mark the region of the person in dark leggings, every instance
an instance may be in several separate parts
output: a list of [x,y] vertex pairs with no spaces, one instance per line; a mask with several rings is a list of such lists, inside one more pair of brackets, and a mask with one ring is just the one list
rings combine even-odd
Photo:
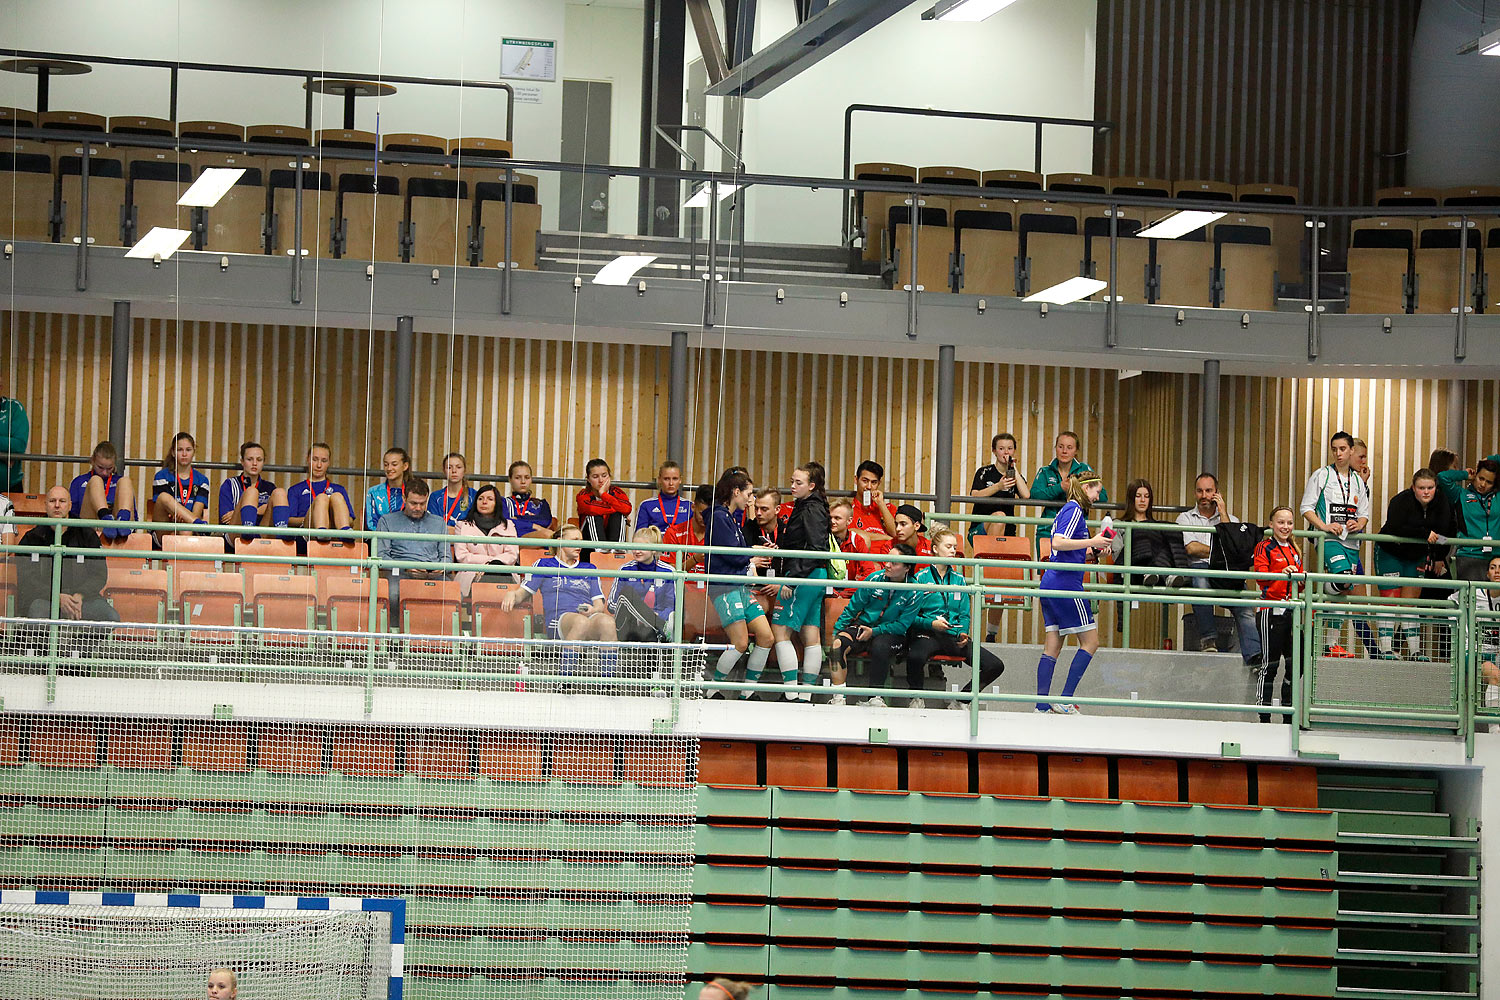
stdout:
[[[883,688],[888,680],[892,660],[904,653],[907,634],[914,622],[920,592],[913,590],[864,587],[854,589],[854,594],[834,625],[834,635],[829,656],[834,691],[829,704],[845,705],[843,690],[847,676],[846,655],[868,655],[870,659],[870,687]],[[906,583],[909,563],[891,561],[866,579],[867,583]],[[891,549],[891,554],[910,556],[916,555],[913,547],[897,542]],[[885,700],[878,695],[868,699],[864,705],[884,708]]]
[[[925,667],[934,656],[945,655],[969,658],[974,654],[970,622],[970,594],[964,589],[921,592],[915,624],[909,634],[906,661],[908,685],[913,689],[923,690]],[[968,585],[960,569],[950,565],[931,565],[916,573],[915,582],[963,588]],[[958,556],[959,536],[954,531],[942,530],[931,536],[932,554],[935,558],[950,559]],[[980,687],[988,686],[1004,672],[1005,666],[1001,658],[980,645]],[[925,701],[919,697],[911,700],[908,707],[925,708]],[[965,703],[956,700],[949,702],[950,707],[965,709]],[[963,689],[969,693],[973,682]]]
[[[1282,707],[1290,707],[1292,700],[1293,615],[1285,608],[1260,607],[1256,613],[1262,640],[1262,661],[1259,667],[1258,704],[1269,707],[1279,665],[1281,672],[1280,694]],[[1296,519],[1291,508],[1283,506],[1273,509],[1270,519],[1272,536],[1258,543],[1253,556],[1253,569],[1259,573],[1284,573],[1289,579],[1260,579],[1256,581],[1266,600],[1285,600],[1290,592],[1290,575],[1303,573],[1303,561],[1292,534]],[[1264,724],[1271,721],[1270,713],[1261,713],[1259,717]],[[1291,722],[1290,716],[1283,716],[1281,722]]]

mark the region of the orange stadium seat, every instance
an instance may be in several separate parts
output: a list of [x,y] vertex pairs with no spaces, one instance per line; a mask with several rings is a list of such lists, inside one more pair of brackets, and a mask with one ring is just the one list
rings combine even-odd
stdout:
[[242,624],[242,614],[245,597],[245,580],[239,572],[210,572],[179,569],[174,575],[176,600],[181,609],[182,623],[190,625],[216,626],[212,629],[194,630],[188,633],[189,640],[194,642],[235,643],[239,637],[230,630]]
[[1249,801],[1248,778],[1248,765],[1240,761],[1208,760],[1197,759],[1187,761],[1188,802],[1227,805],[1246,805]]
[[98,724],[91,722],[39,719],[31,725],[30,760],[39,766],[78,769],[92,769],[98,766]]
[[[527,634],[527,622],[531,615],[533,600],[528,596],[509,611],[504,609],[502,600],[506,592],[519,589],[517,585],[476,580],[471,589],[471,610],[473,617],[474,635],[486,638],[524,638]],[[484,643],[479,646],[480,653],[494,654],[518,652],[522,647],[515,644]]]
[[[1038,796],[1040,785],[1037,754],[1008,751],[980,751],[977,756],[978,794],[1010,796]],[[1054,786],[1053,795],[1060,794]]]
[[766,783],[771,786],[817,788],[829,787],[827,748],[821,744],[770,743],[765,746],[766,764]]
[[475,769],[479,776],[507,782],[542,782],[547,780],[548,742],[544,736],[520,733],[511,734],[501,733],[478,741],[475,756]]
[[1261,763],[1256,765],[1256,773],[1259,805],[1265,807],[1300,808],[1318,808],[1317,774],[1316,768],[1306,765],[1296,765]]
[[[314,579],[310,576],[277,575],[269,573],[258,572],[250,576],[249,591],[254,624],[260,627],[296,632],[309,632],[315,628],[317,619],[317,598]],[[303,645],[309,641],[309,636],[272,635],[261,636],[262,643]]]
[[571,740],[562,740],[553,744],[552,765],[553,776],[569,784],[606,786],[620,784],[616,774],[617,740],[612,736],[592,736],[587,741]]
[[701,784],[748,785],[757,785],[757,746],[752,742],[703,739],[700,743],[699,754],[698,779]]
[[460,592],[458,583],[452,580],[414,579],[402,578],[399,585],[402,632],[408,636],[408,649],[416,651],[452,651],[453,643],[418,637],[460,635]]
[[[957,794],[969,792],[969,755],[961,749],[927,749],[911,748],[906,751],[907,761],[907,788],[914,792],[943,793]],[[841,759],[840,764],[840,781],[843,786],[843,763]]]
[[296,557],[296,545],[293,540],[286,538],[259,537],[252,539],[237,537],[234,544],[236,557],[252,556],[272,558],[288,561],[248,561],[241,563],[234,563],[248,579],[261,574],[276,575],[294,575],[298,569],[297,565],[290,561]]
[[836,750],[838,788],[876,791],[896,791],[899,787],[898,749],[887,746],[841,745]]
[[1051,797],[1104,799],[1108,797],[1108,763],[1105,758],[1096,756],[1052,754],[1047,756],[1048,793]]
[[1138,758],[1122,757],[1117,761],[1118,781],[1118,798],[1127,801],[1162,802],[1177,802],[1181,800],[1178,769],[1176,760],[1164,758]]
[[111,727],[107,730],[106,763],[111,767],[130,770],[150,770],[167,771],[172,769],[173,745],[173,724],[169,722],[151,722],[142,720],[132,722],[122,730]]
[[[1465,307],[1472,309],[1475,305],[1479,279],[1477,265],[1482,234],[1475,220],[1467,220],[1467,249],[1464,263],[1460,263],[1461,220],[1457,216],[1418,221],[1417,243],[1413,256],[1412,300],[1414,313],[1454,313],[1459,308],[1460,286],[1464,285]],[[1461,277],[1461,268],[1468,273]]]
[[[1010,536],[977,534],[973,539],[973,558],[982,559],[1030,561],[1032,557],[1032,541],[1024,535]],[[1028,578],[1031,574],[1022,568],[999,565],[984,565],[982,577],[984,583],[995,586],[1007,586]],[[986,597],[986,603],[998,606],[1019,605],[1025,602],[1024,596],[1006,596],[992,595]]]
[[1408,311],[1411,289],[1411,258],[1416,242],[1416,220],[1405,218],[1372,218],[1354,220],[1351,224],[1350,243],[1348,254],[1349,292],[1348,310],[1352,313],[1404,313]]
[[[104,594],[125,623],[160,624],[166,622],[169,599],[169,584],[167,571],[162,569],[131,568],[114,565],[112,560],[107,560],[108,572]],[[118,638],[152,641],[160,640],[163,634],[158,630],[117,627],[113,634]]]
[[392,778],[400,774],[397,757],[398,733],[394,729],[362,727],[340,731],[330,742],[329,762],[331,769],[344,775],[367,778]]
[[270,723],[257,726],[257,759],[259,768],[271,774],[292,775],[306,775],[325,774],[327,769],[324,763],[324,749],[329,735],[323,727],[280,723]]
[[196,771],[229,773],[249,771],[249,726],[243,723],[217,722],[194,722],[187,725],[183,736],[182,755],[183,766]]

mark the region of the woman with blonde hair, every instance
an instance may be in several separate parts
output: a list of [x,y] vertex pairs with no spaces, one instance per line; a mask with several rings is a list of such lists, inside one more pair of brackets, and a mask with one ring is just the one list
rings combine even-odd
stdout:
[[[1097,625],[1089,603],[1083,594],[1084,562],[1090,550],[1100,551],[1109,548],[1111,539],[1102,530],[1091,535],[1086,523],[1087,514],[1102,492],[1102,482],[1098,472],[1088,471],[1070,478],[1067,499],[1051,526],[1052,566],[1041,576],[1040,585],[1043,591],[1077,591],[1077,596],[1039,597],[1045,629],[1043,656],[1039,659],[1037,691],[1039,697],[1049,697],[1056,662],[1067,636],[1076,636],[1079,647],[1072,659],[1061,697],[1072,697],[1098,646]],[[1035,711],[1071,715],[1080,713],[1074,704],[1038,702]]]

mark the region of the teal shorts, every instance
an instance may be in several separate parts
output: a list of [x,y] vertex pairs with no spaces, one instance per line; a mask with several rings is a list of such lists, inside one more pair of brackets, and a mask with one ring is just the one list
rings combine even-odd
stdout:
[[[815,586],[798,586],[792,588],[792,596],[789,600],[779,599],[771,619],[772,624],[794,630],[806,627],[822,627],[822,609],[826,588]],[[826,580],[828,576],[826,568],[820,567],[812,572],[807,579]]]
[[1327,539],[1324,543],[1324,568],[1327,573],[1349,573],[1363,576],[1363,569],[1357,550],[1350,548],[1337,539]]
[[766,616],[763,608],[745,586],[730,588],[712,596],[712,601],[722,625],[727,626],[741,622],[748,624],[756,618]]
[[1421,563],[1403,560],[1387,552],[1380,547],[1376,545],[1374,562],[1376,575],[1411,578],[1423,578]]

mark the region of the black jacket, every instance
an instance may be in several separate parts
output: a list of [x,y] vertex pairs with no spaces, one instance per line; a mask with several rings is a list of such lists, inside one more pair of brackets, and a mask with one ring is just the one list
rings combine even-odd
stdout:
[[[61,592],[67,594],[81,594],[84,600],[100,598],[107,581],[107,567],[104,558],[87,556],[81,561],[74,555],[61,556]],[[22,614],[34,600],[50,600],[52,589],[53,557],[43,552],[34,563],[29,555],[17,555],[17,606]],[[101,549],[99,537],[93,529],[75,526],[64,530],[62,543],[65,547]],[[48,548],[53,544],[56,528],[51,525],[38,525],[30,529],[19,545]]]
[[[780,534],[777,545],[784,550],[828,551],[831,522],[830,511],[826,499],[816,494],[812,494],[797,501]],[[819,568],[827,568],[827,560],[788,558],[781,559],[780,574],[789,577],[806,578]]]
[[[1385,521],[1379,533],[1424,539],[1431,531],[1448,538],[1456,533],[1456,516],[1450,500],[1439,489],[1424,509],[1411,489],[1406,489],[1394,496],[1389,502]],[[1410,544],[1378,542],[1378,546],[1394,557],[1409,562],[1441,561],[1447,558],[1449,546],[1430,545],[1424,542]]]
[[[1229,522],[1216,525],[1210,551],[1209,568],[1215,570],[1224,570],[1246,572],[1252,570],[1254,550],[1265,534],[1264,527],[1246,522]],[[1224,580],[1223,585],[1227,588],[1232,587],[1236,581]]]
[[1132,530],[1131,535],[1131,565],[1167,568],[1184,568],[1190,563],[1182,540],[1183,534],[1176,531]]

